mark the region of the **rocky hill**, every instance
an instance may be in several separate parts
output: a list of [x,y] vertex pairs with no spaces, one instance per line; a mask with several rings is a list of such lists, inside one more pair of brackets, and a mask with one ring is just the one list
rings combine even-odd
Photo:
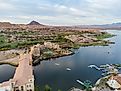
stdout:
[[43,26],[45,25],[38,23],[40,22],[35,21],[31,21],[28,25],[36,25]]
[[26,30],[27,29],[38,30],[44,27],[45,28],[48,26],[41,24],[40,23],[35,21],[32,21],[28,24],[12,24],[9,22],[0,22],[0,29],[14,30]]
[[10,22],[0,22],[0,27],[8,27],[12,25]]

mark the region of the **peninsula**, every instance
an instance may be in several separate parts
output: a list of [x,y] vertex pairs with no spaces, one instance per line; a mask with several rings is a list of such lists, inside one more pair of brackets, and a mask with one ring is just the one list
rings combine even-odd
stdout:
[[[33,21],[28,24],[12,24],[8,22],[1,22],[0,25],[0,54],[3,55],[0,59],[0,64],[9,64],[17,66],[18,65],[18,61],[16,61],[16,60],[21,52],[24,52],[28,50],[32,46],[34,46],[34,52],[32,56],[33,60],[33,65],[38,64],[40,60],[45,60],[58,57],[65,56],[69,55],[74,54],[74,49],[81,47],[90,46],[107,46],[112,43],[115,43],[108,40],[104,40],[105,38],[109,38],[113,36],[115,36],[97,28],[93,29],[85,29],[69,26],[50,26],[41,24],[35,21]],[[12,59],[10,60],[8,62],[8,59]],[[9,49],[9,53],[8,51]]]

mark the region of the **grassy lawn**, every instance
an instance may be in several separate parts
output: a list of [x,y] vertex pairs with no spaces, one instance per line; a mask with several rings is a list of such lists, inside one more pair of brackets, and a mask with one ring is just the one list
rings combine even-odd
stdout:
[[113,37],[114,35],[107,33],[103,33],[105,34],[101,34],[95,37],[99,40],[104,40],[102,39]]

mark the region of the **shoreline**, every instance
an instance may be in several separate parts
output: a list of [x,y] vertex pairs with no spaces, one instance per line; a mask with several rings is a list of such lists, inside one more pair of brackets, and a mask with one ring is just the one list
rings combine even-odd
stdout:
[[[72,55],[73,55],[77,52],[73,51],[72,53],[72,50],[70,54],[66,54],[54,56],[40,59],[40,58],[35,59],[37,60],[33,60],[36,62],[33,62],[33,66],[35,66],[41,63],[41,61],[44,61],[53,59],[57,58],[64,57]],[[13,61],[7,62],[9,61],[0,61],[0,65],[8,64],[9,65],[17,67],[18,65],[18,63]],[[73,50],[76,49],[78,50],[80,47],[84,47],[95,46],[109,46],[109,44],[115,44],[115,42],[111,42],[107,45],[100,45],[102,44],[92,45],[94,44],[90,45],[91,44],[81,46],[77,48],[73,48]],[[8,58],[8,60],[9,60],[9,59]]]
[[20,64],[13,62],[2,62],[4,61],[0,62],[0,65],[4,65],[6,64],[16,67]]
[[54,59],[62,57],[71,56],[69,55],[74,55],[76,53],[74,52],[71,53],[66,55],[67,54],[63,55],[53,56],[53,57],[41,59],[38,58],[35,62],[34,64],[33,62],[33,66],[35,66],[41,63],[41,61],[44,61]]

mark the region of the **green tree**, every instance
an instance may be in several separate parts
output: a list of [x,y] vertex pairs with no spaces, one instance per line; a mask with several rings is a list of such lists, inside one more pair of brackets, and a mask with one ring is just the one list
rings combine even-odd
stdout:
[[45,87],[44,91],[52,91],[51,87],[47,85],[45,85]]
[[59,88],[58,91],[61,91]]
[[40,91],[40,87],[39,86],[35,86],[35,91]]
[[92,90],[92,85],[91,81],[87,80],[85,81],[84,82],[85,90],[88,91],[92,91],[91,88]]

